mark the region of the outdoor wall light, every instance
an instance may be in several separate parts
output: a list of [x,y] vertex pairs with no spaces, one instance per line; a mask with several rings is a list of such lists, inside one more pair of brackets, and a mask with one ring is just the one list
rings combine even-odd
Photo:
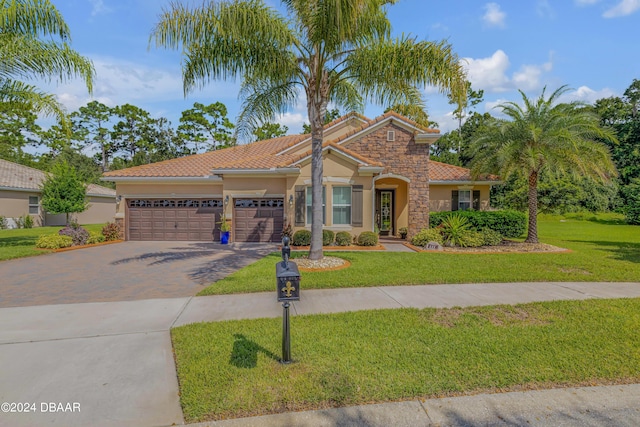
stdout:
[[225,206],[228,205],[230,200],[229,195],[227,195],[224,200],[224,204]]
[[289,204],[290,208],[292,205],[293,207],[294,199],[293,195],[290,195],[289,200]]
[[116,201],[119,205],[120,201],[121,203],[122,197],[121,195],[117,195],[116,197]]

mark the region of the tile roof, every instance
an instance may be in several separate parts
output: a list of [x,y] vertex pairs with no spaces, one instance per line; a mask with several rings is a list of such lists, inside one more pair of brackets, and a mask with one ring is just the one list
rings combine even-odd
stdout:
[[462,167],[439,162],[430,160],[429,163],[429,181],[456,181],[454,182],[462,181],[499,181],[499,177],[493,175],[481,176],[474,180],[471,175],[470,169]]
[[[311,150],[301,154],[282,152],[309,138],[309,134],[285,136],[238,146],[130,168],[105,173],[103,177],[144,178],[197,177],[209,177],[213,170],[223,170],[227,169],[240,170],[265,169],[295,167],[299,166],[299,162],[311,155]],[[372,120],[356,113],[350,113],[335,120],[324,126],[327,128],[345,121],[352,117],[357,117],[368,122],[335,140],[328,141],[323,144],[323,148],[333,148],[359,161],[360,165],[371,166],[385,166],[368,158],[362,154],[354,152],[343,145],[337,145],[350,137],[374,125],[390,118],[395,118],[427,133],[436,134],[440,132],[435,129],[428,129],[394,112],[390,111]],[[430,181],[471,181],[470,169],[431,161],[429,175]],[[494,175],[489,180],[498,180]]]
[[[5,187],[15,189],[21,189],[39,192],[41,185],[46,180],[46,173],[40,170],[4,160],[0,158],[0,187]],[[87,192],[89,195],[116,196],[115,190],[94,184],[87,185]]]

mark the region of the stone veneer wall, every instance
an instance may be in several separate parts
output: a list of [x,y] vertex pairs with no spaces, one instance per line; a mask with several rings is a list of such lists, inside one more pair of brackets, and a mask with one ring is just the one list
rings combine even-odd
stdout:
[[[380,129],[346,145],[347,148],[363,155],[372,160],[378,161],[385,166],[384,174],[392,173],[404,176],[412,181],[408,184],[409,191],[408,206],[409,225],[408,236],[416,235],[422,228],[427,228],[429,224],[429,183],[428,178],[429,144],[416,144],[413,133],[395,125],[390,124]],[[387,141],[387,133],[390,129],[395,131],[395,141]]]

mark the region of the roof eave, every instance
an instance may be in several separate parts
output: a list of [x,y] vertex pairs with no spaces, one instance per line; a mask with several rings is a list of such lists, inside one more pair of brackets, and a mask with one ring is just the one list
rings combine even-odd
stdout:
[[183,177],[138,177],[116,176],[108,176],[106,177],[102,177],[100,181],[123,182],[177,182],[191,182],[195,183],[199,182],[202,183],[221,182],[222,178],[217,176]]
[[474,181],[470,180],[430,180],[429,183],[431,185],[495,185],[502,184],[504,181],[486,181],[478,180]]
[[216,169],[212,170],[212,173],[221,175],[244,176],[254,177],[263,176],[280,176],[278,177],[287,176],[296,176],[300,174],[300,169],[296,167],[282,167],[280,168],[256,169],[238,169],[234,168],[230,169]]

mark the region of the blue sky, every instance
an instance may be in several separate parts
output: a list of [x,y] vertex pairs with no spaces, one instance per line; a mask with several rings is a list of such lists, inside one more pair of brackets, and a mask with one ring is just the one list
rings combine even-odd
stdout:
[[[395,34],[408,33],[427,40],[448,40],[463,61],[474,89],[484,89],[484,102],[477,107],[479,112],[489,111],[500,102],[520,100],[517,88],[532,96],[538,95],[546,84],[552,90],[566,83],[573,89],[564,98],[591,102],[607,96],[620,96],[635,78],[640,78],[640,45],[638,38],[640,23],[640,0],[507,0],[488,2],[473,0],[430,1],[422,0],[400,0],[388,9]],[[80,81],[60,85],[44,84],[40,86],[56,94],[69,111],[74,111],[94,98],[110,106],[130,103],[145,109],[155,117],[165,116],[177,127],[181,111],[192,107],[194,102],[211,103],[220,101],[228,107],[230,120],[234,121],[239,111],[238,86],[236,82],[215,82],[185,98],[182,91],[179,52],[148,48],[148,38],[161,10],[169,4],[169,0],[52,0],[70,26],[73,47],[94,62],[97,74],[93,97],[89,96]],[[431,88],[425,88],[428,112],[444,132],[455,126],[447,100]],[[299,105],[278,120],[294,133],[299,132],[307,117],[303,99]],[[369,104],[364,113],[371,118],[381,114],[384,107]],[[278,6],[277,0],[267,0],[270,5]]]

